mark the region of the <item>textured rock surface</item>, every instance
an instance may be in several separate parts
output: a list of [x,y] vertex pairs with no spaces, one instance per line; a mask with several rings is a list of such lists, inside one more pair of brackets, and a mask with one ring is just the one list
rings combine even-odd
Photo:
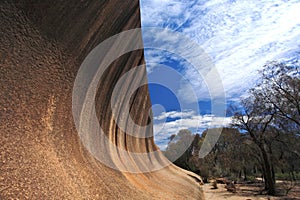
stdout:
[[[83,146],[76,131],[72,115],[72,90],[75,78],[80,65],[89,52],[99,43],[109,37],[122,31],[140,27],[139,2],[114,0],[108,1],[81,1],[73,0],[54,3],[50,0],[40,1],[0,1],[0,137],[0,199],[152,199],[202,199],[202,193],[198,182],[186,172],[173,166],[167,167],[158,171],[147,173],[123,173],[105,166],[90,155]],[[127,54],[116,60],[106,72],[106,79],[100,81],[96,107],[100,122],[106,134],[110,136],[113,143],[130,151],[139,152],[145,152],[157,150],[152,138],[144,139],[137,139],[121,132],[115,125],[111,129],[112,117],[109,105],[109,99],[114,85],[121,75],[130,69],[144,62],[142,49]],[[149,120],[150,101],[147,87],[142,87],[137,92],[132,102],[132,116],[139,124],[147,124]],[[140,73],[137,79],[146,75]]]

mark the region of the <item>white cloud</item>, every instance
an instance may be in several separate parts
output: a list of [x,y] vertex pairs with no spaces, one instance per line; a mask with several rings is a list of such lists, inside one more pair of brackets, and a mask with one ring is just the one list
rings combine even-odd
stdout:
[[[154,118],[155,123],[154,124],[154,136],[155,140],[159,146],[163,149],[165,148],[168,142],[168,138],[173,134],[177,134],[181,129],[189,129],[195,133],[204,130],[208,128],[221,127],[228,126],[231,122],[231,117],[218,117],[211,115],[201,115],[197,114],[193,111],[189,110],[185,110],[181,112],[180,111],[176,111],[164,112]],[[164,118],[168,118],[166,117],[174,119],[173,121],[169,121],[165,122]],[[161,119],[163,121],[160,124]]]
[[[300,2],[297,0],[286,1],[282,0],[268,1],[270,0],[255,1],[239,0],[241,1],[219,0],[199,1],[175,0],[141,0],[142,16],[142,26],[161,27],[169,28],[173,30],[177,30],[194,40],[211,56],[213,62],[217,68],[220,75],[228,98],[235,98],[243,93],[255,84],[258,76],[257,71],[269,60],[277,59],[286,52],[292,49],[299,50],[300,32]],[[198,97],[203,99],[210,98],[209,94],[202,77],[195,73],[193,67],[185,64],[181,63],[184,75],[194,87]],[[168,45],[168,42],[172,42],[176,49],[185,47],[184,41],[178,41],[176,37],[171,38],[163,32],[156,35],[157,42],[161,41],[162,45]],[[152,56],[146,57],[147,62],[158,61],[164,59],[165,54],[156,54],[152,53]],[[186,91],[186,85],[183,82],[180,93],[188,99]]]
[[180,26],[186,22],[186,20],[190,18],[192,13],[190,12],[182,12],[184,11],[188,11],[189,7],[193,4],[189,1],[177,0],[141,0],[141,4],[142,24],[145,26],[153,26],[157,27],[157,26],[166,28],[175,29],[174,30],[179,28]]
[[154,120],[162,120],[166,118],[173,118],[171,119],[180,118],[190,117],[196,112],[192,110],[188,110],[184,112],[171,111],[169,112],[162,112],[159,116],[155,117],[154,116]]
[[[227,100],[238,101],[240,96],[245,95],[246,90],[253,87],[259,75],[257,71],[268,61],[290,56],[295,56],[295,52],[300,52],[300,0],[276,0],[272,1],[266,0],[257,1],[239,0],[193,0],[141,0],[142,27],[155,27],[166,28],[180,32],[199,44],[211,58],[221,77]],[[215,87],[211,88],[212,84],[219,86],[213,76],[208,84],[195,68],[177,56],[166,52],[146,48],[145,55],[147,63],[153,63],[147,67],[148,73],[152,73],[155,67],[154,63],[165,63],[171,60],[178,62],[182,79],[176,95],[190,103],[195,103],[194,93],[196,93],[198,100],[211,99],[211,93],[215,94],[222,93],[222,87]],[[210,115],[200,115],[189,110],[185,110],[181,112],[164,112],[153,119],[157,120],[154,125],[155,139],[162,149],[166,146],[169,136],[176,133],[181,129],[188,128],[194,131],[225,125],[230,122],[230,118],[217,117]],[[195,46],[189,46],[186,41],[175,35],[170,36],[167,32],[143,32],[144,39],[157,44],[163,49],[175,49],[179,52],[186,52],[185,56],[189,58],[201,57],[202,53],[197,51]],[[166,122],[159,122],[166,117],[174,119]],[[210,69],[205,69],[204,77]]]

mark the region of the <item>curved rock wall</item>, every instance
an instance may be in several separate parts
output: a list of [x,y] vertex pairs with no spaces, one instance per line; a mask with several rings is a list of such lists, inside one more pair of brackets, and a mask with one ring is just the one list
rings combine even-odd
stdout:
[[[140,19],[139,2],[135,0],[131,1],[107,0],[100,1],[96,0],[87,1],[79,0],[54,2],[49,0],[41,1],[0,1],[0,134],[0,199],[143,199],[204,199],[196,176],[171,165],[155,172],[141,173],[128,173],[117,170],[120,157],[107,151],[103,152],[111,157],[116,166],[115,170],[111,169],[94,158],[85,148],[79,138],[72,115],[72,91],[76,75],[83,60],[95,46],[109,37],[123,31],[140,27]],[[106,134],[113,144],[131,152],[149,152],[157,150],[152,137],[152,129],[147,130],[151,137],[140,139],[129,135],[120,130],[114,121],[110,107],[110,99],[112,91],[118,79],[131,68],[144,63],[143,50],[137,50],[120,57],[105,72],[105,78],[100,80],[96,99],[96,109],[100,124]],[[138,89],[131,101],[131,115],[135,122],[142,125],[148,124],[151,120],[149,114],[150,102],[147,85]],[[159,152],[155,158],[148,158],[153,162],[162,163],[166,161]],[[146,77],[145,69],[133,79],[142,79]],[[122,165],[135,165],[134,160],[126,162]],[[151,162],[146,160],[141,162]]]

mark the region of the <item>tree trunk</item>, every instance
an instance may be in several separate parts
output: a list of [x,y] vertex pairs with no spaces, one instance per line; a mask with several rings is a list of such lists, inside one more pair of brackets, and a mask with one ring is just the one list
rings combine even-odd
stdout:
[[245,167],[243,171],[244,171],[244,180],[247,181],[248,180],[247,177],[247,169]]
[[290,172],[292,177],[292,181],[296,181],[296,177],[295,176],[294,171],[292,171]]
[[267,194],[270,195],[275,195],[276,191],[275,190],[275,179],[272,172],[272,163],[271,163],[268,155],[264,147],[262,146],[260,146],[260,149],[262,154],[263,162],[263,166],[264,170],[263,170],[265,181],[265,189],[267,190]]
[[[272,180],[274,184],[276,190],[276,182],[275,171],[273,167],[272,169]],[[273,165],[273,164],[272,163],[272,165]]]

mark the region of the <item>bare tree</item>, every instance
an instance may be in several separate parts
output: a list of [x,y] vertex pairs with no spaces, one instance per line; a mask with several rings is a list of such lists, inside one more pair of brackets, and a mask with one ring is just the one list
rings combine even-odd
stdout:
[[276,114],[279,119],[286,119],[292,122],[296,126],[300,127],[300,66],[288,65],[283,63],[275,62],[275,61],[267,64],[261,72],[262,76],[261,82],[258,85],[252,92],[255,96],[259,97],[260,102],[266,105],[272,106],[273,110],[276,111]]
[[242,101],[242,105],[245,111],[235,112],[233,126],[238,128],[241,130],[245,131],[250,135],[253,142],[258,147],[260,156],[262,163],[262,170],[265,180],[265,188],[268,192],[268,194],[275,195],[275,178],[272,172],[274,166],[272,165],[269,146],[268,147],[266,137],[270,124],[274,117],[274,113],[271,112],[271,110],[262,106],[256,106],[258,103],[255,97],[250,96]]
[[[270,195],[275,195],[274,151],[274,142],[280,142],[288,148],[290,140],[281,139],[288,134],[295,136],[299,135],[300,131],[300,74],[299,67],[276,62],[269,62],[261,72],[262,77],[258,85],[249,91],[249,96],[245,98],[241,101],[242,109],[234,113],[234,118],[233,126],[245,131],[250,135],[253,142],[258,147],[262,165],[262,170],[265,180],[265,188]],[[296,155],[299,152],[295,152]]]

